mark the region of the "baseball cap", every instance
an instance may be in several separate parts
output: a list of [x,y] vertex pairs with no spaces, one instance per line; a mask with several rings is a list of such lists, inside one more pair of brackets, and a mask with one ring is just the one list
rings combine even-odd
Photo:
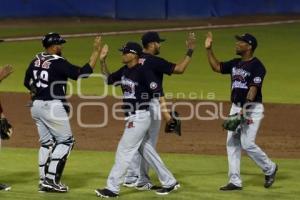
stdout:
[[257,47],[258,43],[257,45],[257,41],[256,38],[252,35],[248,33],[246,33],[242,35],[241,36],[237,35],[235,37],[237,40],[246,42],[247,43],[252,46],[252,50],[254,51]]
[[118,50],[124,53],[131,53],[135,54],[139,56],[142,54],[142,47],[140,46],[141,45],[135,42],[127,42],[123,47]]
[[57,45],[61,44],[66,43],[66,39],[65,41],[58,33],[51,32],[47,34],[42,38],[42,43],[45,48],[47,48],[51,46],[52,45]]
[[153,32],[151,31],[146,33],[142,36],[141,40],[142,38],[142,42],[144,46],[151,42],[157,42],[159,43],[165,41],[165,39],[160,38],[159,34],[157,32]]

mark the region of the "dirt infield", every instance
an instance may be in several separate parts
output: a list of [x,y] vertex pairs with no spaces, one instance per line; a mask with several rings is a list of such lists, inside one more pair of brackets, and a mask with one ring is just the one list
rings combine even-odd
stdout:
[[[270,104],[265,104],[265,116],[259,133],[257,138],[257,142],[271,157],[292,158],[300,158],[300,138],[299,131],[296,125],[298,123],[300,114],[300,105]],[[226,134],[221,127],[222,120],[203,121],[195,118],[187,121],[183,121],[183,134],[181,137],[174,135],[166,134],[161,130],[158,146],[159,152],[189,153],[198,154],[225,155],[226,151],[225,144]],[[8,141],[3,142],[3,146],[16,147],[38,147],[38,136],[36,127],[30,115],[29,108],[25,106],[29,99],[27,95],[20,93],[3,93],[1,96],[1,101],[7,117],[14,126],[14,136]],[[77,114],[75,111],[70,123],[76,140],[76,149],[86,150],[115,151],[124,126],[124,121],[118,121],[112,118],[111,110],[107,110],[109,114],[107,127],[99,128],[84,128],[79,126],[77,122]],[[82,112],[81,121],[86,124],[103,122],[103,114],[104,110],[99,107],[91,106],[83,107]],[[70,101],[76,110],[79,103],[87,101],[74,96]],[[106,103],[110,109],[113,103],[120,101],[109,97],[98,102]],[[201,106],[197,113],[201,116],[208,116],[204,111],[208,109],[212,111],[212,107],[208,106]],[[177,108],[182,115],[187,117],[191,110],[181,106]],[[229,103],[224,102],[224,114],[227,115],[229,108]],[[192,101],[193,106],[200,101]],[[223,102],[217,102],[219,106]]]

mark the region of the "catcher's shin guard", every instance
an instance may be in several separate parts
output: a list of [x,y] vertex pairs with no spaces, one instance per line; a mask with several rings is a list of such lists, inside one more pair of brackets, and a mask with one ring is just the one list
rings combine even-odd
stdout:
[[52,140],[48,140],[48,141],[41,143],[41,146],[39,150],[39,170],[40,180],[43,181],[45,177],[46,173],[47,175],[49,165],[52,152],[54,143],[53,142]]
[[70,137],[69,139],[63,142],[57,143],[54,147],[52,155],[51,160],[48,171],[47,178],[49,178],[53,180],[55,179],[55,182],[58,183],[60,182],[63,171],[68,157],[72,149],[74,144],[74,140],[73,137]]
[[62,180],[61,179],[65,166],[67,159],[67,155],[65,155],[64,158],[63,158],[58,162],[55,178],[55,182],[58,183]]

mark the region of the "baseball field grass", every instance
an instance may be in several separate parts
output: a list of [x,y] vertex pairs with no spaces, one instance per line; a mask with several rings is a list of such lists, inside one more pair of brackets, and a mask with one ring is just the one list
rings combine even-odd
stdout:
[[117,31],[124,31],[141,29],[172,28],[192,26],[206,26],[212,24],[227,24],[240,23],[267,22],[293,20],[298,20],[300,16],[294,15],[257,15],[255,16],[239,16],[239,21],[233,16],[218,18],[219,17],[208,19],[174,20],[122,20],[102,19],[90,17],[61,17],[41,18],[7,19],[0,19],[0,26],[1,30],[0,34],[0,38],[13,37],[36,36],[42,35],[48,32],[56,31],[63,34],[70,34],[79,33]]
[[[226,157],[222,156],[191,155],[183,154],[162,154],[162,158],[181,184],[181,188],[167,196],[162,197],[157,195],[152,191],[146,191],[142,192],[134,189],[121,188],[121,199],[157,199],[188,200],[202,199],[213,200],[227,199],[236,200],[272,200],[270,199],[287,200],[299,199],[300,193],[299,189],[300,184],[298,179],[300,175],[300,161],[291,159],[274,159],[279,165],[279,171],[276,183],[269,189],[263,188],[264,176],[257,166],[248,158],[244,156],[242,162],[242,170],[241,172],[244,183],[243,191],[227,192],[222,192],[217,189],[227,182],[227,162]],[[6,148],[1,150],[0,155],[1,164],[0,167],[0,181],[8,183],[12,186],[12,190],[8,192],[0,191],[0,199],[11,200],[34,200],[45,199],[49,200],[60,199],[76,199],[84,200],[97,199],[93,189],[105,186],[106,179],[114,161],[114,153],[109,152],[73,151],[66,166],[63,180],[70,188],[69,193],[63,194],[58,194],[54,193],[46,194],[37,192],[38,175],[37,160],[37,149]],[[152,171],[151,177],[155,184],[159,184],[157,177]]]
[[178,20],[109,20],[105,20],[89,18],[84,19],[68,18],[59,18],[55,19],[51,18],[52,19],[36,19],[17,21],[17,22],[10,20],[0,20],[1,26],[0,38],[13,37],[19,37],[41,35],[46,34],[44,33],[55,31],[66,34],[82,33],[93,32],[101,32],[130,30],[145,29],[166,28],[170,28],[188,26],[194,26],[205,25],[208,23],[204,23],[198,20],[186,20],[182,21]]
[[[300,23],[287,24],[267,26],[220,29],[213,30],[214,38],[214,47],[217,57],[221,60],[228,60],[235,57],[234,47],[235,45],[234,35],[249,32],[255,35],[258,40],[258,47],[256,55],[265,65],[267,69],[267,74],[263,89],[264,99],[266,102],[285,103],[300,103],[300,89],[298,86],[300,82],[298,75],[300,71],[298,64],[299,53],[298,49],[300,30]],[[229,100],[230,90],[230,80],[229,76],[224,76],[212,72],[207,62],[206,53],[203,47],[203,43],[205,38],[206,30],[196,31],[198,40],[198,46],[194,54],[193,59],[191,64],[183,76],[167,77],[164,84],[165,92],[170,94],[170,98],[224,100]],[[15,73],[0,86],[0,91],[8,91],[25,92],[23,85],[23,79],[25,71],[29,63],[36,53],[43,50],[40,41],[28,41],[24,42],[9,42],[0,44],[0,66],[10,62],[15,68]],[[188,32],[167,32],[161,33],[162,37],[168,40],[162,44],[161,52],[161,56],[171,61],[176,62],[183,58],[185,51],[185,39]],[[64,56],[71,62],[79,65],[83,65],[88,61],[92,47],[93,38],[89,37],[85,38],[80,38],[68,39],[68,43],[64,47]],[[120,61],[120,53],[116,50],[127,41],[140,41],[141,34],[129,34],[131,35],[109,36],[103,37],[103,42],[107,43],[110,47],[110,51],[108,59],[108,64],[111,70],[115,70],[122,65]],[[84,94],[103,94],[103,89],[104,85],[102,79],[94,77],[88,80],[84,80],[81,88]],[[99,66],[94,72],[99,73]],[[77,92],[76,83],[73,91]],[[6,32],[8,35],[13,33]],[[111,94],[111,88],[108,93]]]

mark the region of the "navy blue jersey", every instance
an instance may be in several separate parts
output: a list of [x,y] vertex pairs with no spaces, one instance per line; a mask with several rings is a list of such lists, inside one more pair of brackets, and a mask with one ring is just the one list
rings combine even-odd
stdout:
[[151,69],[153,72],[157,80],[160,85],[163,85],[163,78],[164,74],[171,75],[173,72],[176,65],[176,64],[170,62],[164,59],[150,54],[144,53],[143,53],[139,60],[139,63],[146,68]]
[[25,87],[31,90],[33,84],[36,89],[36,94],[35,99],[46,100],[50,100],[57,99],[64,100],[66,93],[66,85],[68,78],[75,80],[77,80],[80,75],[86,74],[86,77],[94,71],[88,63],[83,67],[79,67],[71,64],[62,57],[56,55],[52,55],[45,53],[38,53],[30,64],[26,72],[24,82]]
[[257,89],[257,94],[253,102],[262,102],[262,88],[263,80],[266,74],[266,70],[264,66],[260,61],[260,60],[255,57],[249,61],[243,61],[239,58],[234,59],[227,62],[222,62],[220,66],[222,74],[231,74],[231,101],[236,104],[243,105],[247,100],[247,96],[250,86],[256,86],[258,90]]
[[155,97],[158,97],[162,95],[162,87],[159,81],[151,69],[144,67],[139,64],[129,69],[126,65],[122,67],[117,71],[109,75],[106,82],[110,85],[112,84],[117,85],[121,85],[122,90],[123,94],[123,100],[124,104],[123,109],[127,112],[132,112],[136,110],[148,109],[150,100]]

